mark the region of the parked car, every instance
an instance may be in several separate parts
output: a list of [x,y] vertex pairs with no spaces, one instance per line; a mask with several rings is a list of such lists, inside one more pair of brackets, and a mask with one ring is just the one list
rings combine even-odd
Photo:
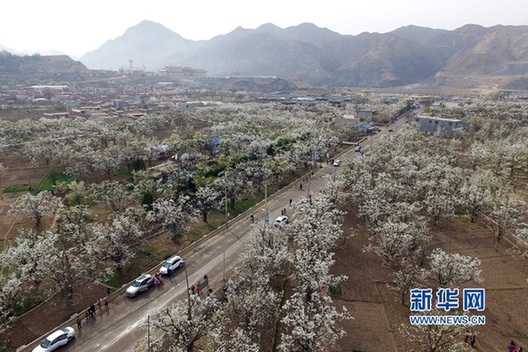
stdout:
[[160,273],[164,275],[170,274],[170,272],[175,270],[183,266],[184,262],[181,258],[181,257],[176,255],[166,260],[162,265],[160,269]]
[[393,129],[389,129],[388,132],[394,132],[394,130]]
[[355,149],[355,152],[361,152],[361,146],[357,146]]
[[154,279],[151,274],[144,274],[136,279],[132,284],[126,291],[126,295],[129,297],[134,297],[138,295],[140,293],[147,290],[153,285]]
[[275,228],[276,227],[280,227],[289,222],[289,220],[288,216],[284,215],[280,215],[282,216],[277,217],[274,223]]
[[337,167],[340,166],[341,162],[342,161],[338,159],[334,161],[333,166]]
[[66,345],[69,342],[75,337],[75,330],[71,327],[66,327],[56,331],[49,335],[44,339],[40,345],[33,349],[33,352],[46,352],[53,351],[60,346]]

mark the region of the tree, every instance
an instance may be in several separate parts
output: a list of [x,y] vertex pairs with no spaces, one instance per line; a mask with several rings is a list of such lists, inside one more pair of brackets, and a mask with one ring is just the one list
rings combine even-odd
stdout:
[[336,324],[341,320],[351,318],[345,308],[340,313],[332,304],[332,300],[329,294],[329,288],[336,286],[347,277],[341,276],[335,276],[330,273],[330,268],[334,261],[330,249],[335,246],[342,233],[340,225],[336,221],[343,215],[339,210],[332,209],[331,202],[328,197],[322,196],[310,204],[306,202],[299,205],[297,209],[297,218],[287,229],[293,241],[293,252],[288,258],[293,269],[290,278],[294,293],[285,302],[282,308],[282,317],[283,331],[278,349],[282,351],[320,351],[326,346],[333,346],[337,340],[344,336],[345,332]]
[[418,254],[422,251],[430,240],[430,236],[427,228],[424,223],[417,218],[412,221],[401,221],[392,217],[381,223],[377,227],[373,229],[370,239],[374,241],[363,249],[368,252],[372,252],[378,254],[383,260],[385,265],[391,265],[400,259]]
[[1,262],[12,270],[15,271],[22,281],[32,281],[33,285],[38,287],[42,279],[46,277],[47,268],[42,265],[41,258],[48,250],[49,245],[46,240],[43,234],[38,234],[32,229],[22,229],[14,240],[13,244],[5,249],[0,255]]
[[207,222],[207,217],[208,213],[219,208],[221,204],[222,198],[222,192],[218,191],[211,187],[199,187],[194,197],[194,201],[198,210],[202,213],[204,223]]
[[195,346],[198,341],[212,332],[214,328],[214,322],[211,318],[219,307],[219,303],[214,297],[210,296],[203,298],[198,295],[191,295],[189,298],[192,309],[188,309],[188,300],[178,302],[170,306],[159,311],[157,315],[152,319],[151,323],[154,330],[164,331],[161,339],[153,343],[153,351],[175,352],[184,351],[192,352]]
[[497,192],[493,208],[488,215],[490,219],[489,226],[499,242],[508,229],[514,228],[518,223],[520,215],[525,213],[526,207],[526,203],[516,195],[511,193],[507,193],[502,190]]
[[124,185],[116,181],[104,181],[98,184],[93,184],[90,188],[90,195],[92,200],[96,202],[101,202],[105,204],[108,209],[114,214],[122,213],[122,212],[138,203],[139,197],[137,193],[127,190]]
[[162,229],[167,231],[173,240],[178,240],[181,236],[180,231],[187,228],[186,223],[194,219],[196,215],[197,210],[190,205],[190,198],[187,196],[180,196],[176,199],[170,198],[160,198],[154,201],[152,205],[153,210],[149,211],[147,214],[147,221],[160,225]]
[[403,260],[401,265],[401,269],[393,273],[394,281],[388,287],[396,291],[400,294],[401,302],[399,302],[403,305],[405,305],[405,297],[409,294],[410,290],[421,285],[425,281],[427,274],[426,270],[407,260]]
[[42,191],[35,195],[27,193],[16,199],[7,214],[23,215],[35,220],[35,227],[39,228],[41,223],[42,218],[53,215],[60,203],[60,198],[53,196],[51,192],[47,191]]
[[[458,352],[469,351],[469,345],[463,342],[463,336],[468,334],[467,328],[459,325],[412,325],[402,324],[400,328],[400,332],[405,339],[417,346],[417,350],[413,349],[412,351],[425,352]],[[440,313],[435,309],[427,313],[430,315],[439,315]],[[457,314],[455,311],[449,314]]]
[[224,192],[225,196],[230,200],[230,206],[233,208],[236,201],[246,194],[251,192],[251,188],[252,184],[243,174],[236,170],[231,168],[227,168],[222,172],[220,177],[214,182],[220,190]]
[[435,282],[440,287],[451,287],[460,285],[471,281],[476,282],[481,282],[484,280],[480,276],[481,271],[480,266],[481,261],[477,258],[473,258],[469,256],[465,256],[458,253],[448,254],[439,248],[435,248],[430,256],[430,261],[429,278]]
[[0,275],[0,332],[3,328],[8,327],[14,314],[15,309],[22,306],[23,298],[23,292],[22,288],[23,282],[15,273],[8,275]]
[[129,259],[133,257],[134,253],[132,249],[132,245],[143,236],[143,231],[137,222],[134,218],[134,214],[130,212],[124,214],[118,214],[112,219],[110,224],[98,224],[94,226],[93,231],[96,243],[92,248],[96,251],[95,256],[103,261],[110,260],[114,263],[117,270],[121,270],[123,265],[127,264]]

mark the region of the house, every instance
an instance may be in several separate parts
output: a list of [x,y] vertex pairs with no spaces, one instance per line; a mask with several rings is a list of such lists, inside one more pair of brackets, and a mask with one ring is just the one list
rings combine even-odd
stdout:
[[415,121],[420,125],[420,130],[429,133],[435,133],[440,129],[442,133],[452,137],[457,129],[468,129],[470,125],[469,123],[456,119],[446,119],[437,117],[425,116],[421,116],[419,115],[415,117]]

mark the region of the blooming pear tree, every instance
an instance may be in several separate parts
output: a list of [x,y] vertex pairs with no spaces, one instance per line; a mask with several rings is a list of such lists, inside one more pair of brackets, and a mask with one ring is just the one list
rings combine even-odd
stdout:
[[163,331],[162,338],[153,343],[152,348],[154,352],[160,351],[174,352],[185,351],[192,352],[198,341],[209,334],[213,334],[215,330],[215,322],[212,318],[215,311],[219,308],[220,304],[213,296],[202,297],[194,294],[189,296],[188,300],[178,302],[168,307],[159,310],[157,314],[151,321],[154,334],[158,331]]
[[474,282],[478,283],[484,281],[480,276],[481,271],[480,266],[481,261],[477,258],[473,258],[469,256],[462,255],[458,253],[449,254],[439,248],[435,248],[430,256],[429,278],[433,281],[440,287],[454,287],[469,282]]
[[35,195],[27,193],[16,199],[7,213],[11,214],[27,216],[35,221],[35,227],[40,228],[42,218],[52,216],[60,203],[60,198],[53,196],[51,192],[43,191]]
[[124,265],[133,257],[134,253],[132,247],[143,235],[143,230],[130,212],[116,215],[109,224],[104,224],[98,223],[92,228],[95,244],[91,249],[97,258],[104,261],[109,260],[113,262],[117,270],[121,270]]
[[155,225],[159,224],[162,230],[167,231],[172,239],[177,241],[181,236],[181,231],[187,229],[188,222],[196,219],[197,211],[190,203],[190,197],[181,195],[176,199],[169,197],[156,199],[152,205],[152,210],[147,213],[146,220]]
[[[468,334],[468,330],[465,326],[457,325],[416,325],[402,324],[399,330],[403,337],[417,347],[411,350],[411,352],[462,352],[471,350],[470,345],[464,342],[464,336]],[[433,308],[427,315],[436,316],[442,313]],[[457,315],[456,311],[449,314]]]
[[212,187],[207,186],[205,187],[199,187],[196,193],[193,198],[196,208],[201,212],[204,222],[207,222],[207,215],[212,211],[217,209],[221,206],[222,202],[222,193],[216,190]]

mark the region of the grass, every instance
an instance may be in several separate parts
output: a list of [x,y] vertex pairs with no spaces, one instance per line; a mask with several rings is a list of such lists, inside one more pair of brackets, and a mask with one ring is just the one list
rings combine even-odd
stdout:
[[53,167],[49,169],[45,175],[35,174],[24,178],[31,179],[40,179],[40,182],[36,182],[27,184],[19,184],[11,185],[6,188],[1,192],[6,193],[27,192],[31,190],[36,192],[44,190],[53,190],[53,186],[58,182],[70,182],[75,179],[73,176],[64,174]]
[[74,180],[74,177],[52,169],[50,169],[43,180],[41,182],[38,188],[39,191],[46,190],[53,190],[53,186],[58,182],[68,182],[68,183]]
[[9,186],[2,191],[4,193],[26,192],[29,191],[30,187],[30,185],[29,184],[16,184],[18,185],[13,185]]
[[129,168],[123,168],[118,170],[113,174],[116,176],[132,177],[132,175],[128,169]]

